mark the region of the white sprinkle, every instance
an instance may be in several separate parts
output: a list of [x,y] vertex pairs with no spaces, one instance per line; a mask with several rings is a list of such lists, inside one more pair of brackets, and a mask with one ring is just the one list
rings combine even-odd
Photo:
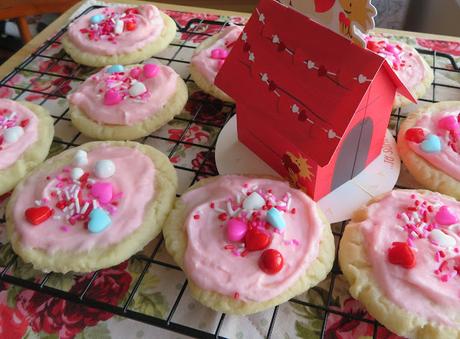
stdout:
[[71,203],[69,207],[70,209],[74,209],[75,207],[75,203]]
[[231,202],[229,201],[227,201],[226,205],[227,209],[227,213],[232,216],[233,216],[234,211],[233,210],[232,205],[231,207]]
[[64,191],[64,195],[65,194],[67,200],[70,200],[70,195],[67,189]]
[[85,205],[84,203],[83,207],[80,212],[81,214],[85,214],[85,213],[87,210],[89,206],[89,202],[85,202]]
[[241,202],[241,197],[239,193],[236,197],[236,200],[239,205]]
[[92,201],[93,207],[94,210],[96,208],[99,207],[97,200],[93,199]]
[[36,206],[41,206],[41,201],[37,200],[34,201],[34,202]]
[[410,221],[410,220],[406,213],[404,212],[400,214],[402,215],[401,216],[403,220],[405,223],[409,223]]
[[289,211],[290,209],[291,202],[291,198],[289,195],[288,198],[286,205],[286,211]]
[[75,197],[75,201],[76,211],[78,213],[80,213],[80,205],[79,200],[76,193]]
[[64,207],[63,211],[64,213],[68,211],[68,206]]
[[411,231],[411,235],[415,238],[418,238],[418,234],[414,231]]
[[226,213],[228,212],[218,207],[215,207],[215,209],[217,212]]
[[88,181],[87,179],[88,183],[93,184],[96,182],[95,179],[88,179]]

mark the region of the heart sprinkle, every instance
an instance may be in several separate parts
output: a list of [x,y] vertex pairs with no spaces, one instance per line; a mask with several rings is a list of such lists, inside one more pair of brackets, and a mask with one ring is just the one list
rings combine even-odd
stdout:
[[388,259],[390,263],[401,266],[404,268],[409,269],[415,267],[416,261],[415,256],[408,244],[405,242],[393,242],[391,247],[388,252]]
[[454,224],[458,222],[458,219],[456,215],[452,213],[448,207],[446,206],[442,206],[438,211],[435,217],[436,222],[441,225],[450,225]]
[[440,139],[437,135],[431,134],[429,134],[424,141],[420,144],[420,148],[425,152],[428,153],[438,153],[442,150],[442,145]]
[[53,213],[52,209],[46,206],[39,206],[41,207],[36,207],[28,208],[25,212],[25,217],[28,222],[34,225],[38,225],[44,222],[51,217]]
[[255,229],[251,229],[246,233],[245,240],[245,246],[246,250],[251,251],[257,251],[262,250],[266,248],[270,245],[271,239],[269,235],[265,232]]
[[407,130],[405,134],[405,139],[408,141],[414,142],[418,144],[419,144],[425,140],[425,134],[423,129],[419,128],[411,128]]

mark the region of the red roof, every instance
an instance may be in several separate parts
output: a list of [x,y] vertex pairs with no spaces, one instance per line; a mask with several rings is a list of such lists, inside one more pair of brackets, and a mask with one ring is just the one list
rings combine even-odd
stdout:
[[294,110],[301,109],[313,126],[326,131],[332,130],[337,136],[334,147],[329,147],[319,163],[327,162],[333,154],[371,82],[381,67],[385,67],[396,87],[403,95],[412,98],[409,92],[382,57],[358,46],[345,38],[299,13],[273,0],[262,0],[246,26],[244,32],[234,47],[217,77],[216,84],[236,100],[237,105],[244,105],[256,112],[265,112],[274,95],[280,98],[279,102],[287,101]]

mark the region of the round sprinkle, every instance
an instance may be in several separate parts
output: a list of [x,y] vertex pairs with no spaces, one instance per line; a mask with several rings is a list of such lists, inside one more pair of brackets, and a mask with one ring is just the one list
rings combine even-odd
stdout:
[[281,253],[278,251],[274,249],[266,249],[262,254],[259,260],[259,266],[261,270],[267,274],[273,275],[274,274],[278,273],[283,267],[284,263],[284,259]]
[[84,172],[84,170],[78,167],[74,168],[73,168],[71,172],[71,176],[73,180],[77,180],[81,178],[83,176]]
[[101,179],[109,178],[110,177],[114,175],[116,170],[115,164],[111,160],[107,160],[103,159],[105,160],[100,160],[96,162],[94,172],[97,177]]
[[88,161],[87,156],[87,152],[83,150],[78,150],[75,154],[73,164],[77,166],[82,166],[87,165]]

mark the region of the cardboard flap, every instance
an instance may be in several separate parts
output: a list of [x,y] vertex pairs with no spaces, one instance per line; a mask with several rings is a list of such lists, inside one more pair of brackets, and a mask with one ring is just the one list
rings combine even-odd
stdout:
[[382,64],[385,69],[388,75],[392,80],[396,87],[397,92],[405,97],[409,100],[414,103],[417,103],[417,100],[409,90],[403,83],[400,79],[396,72],[392,69],[390,65],[386,61]]

